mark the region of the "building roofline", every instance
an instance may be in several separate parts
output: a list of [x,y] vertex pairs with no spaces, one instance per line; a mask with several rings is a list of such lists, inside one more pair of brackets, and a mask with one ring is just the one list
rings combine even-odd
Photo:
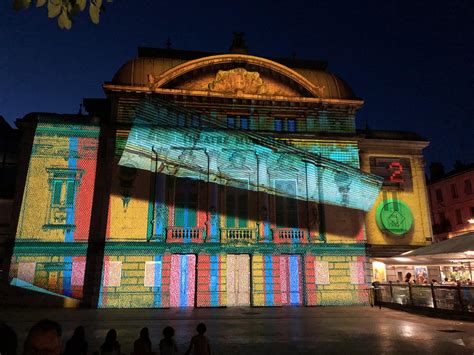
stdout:
[[[184,50],[168,48],[138,47],[138,57],[146,57],[165,58],[174,59],[191,60],[215,55],[230,54],[223,52],[210,52],[202,51]],[[270,57],[257,55],[260,57],[271,60],[273,61],[291,68],[295,68],[319,70],[326,71],[328,64],[326,60],[312,59],[288,58]]]

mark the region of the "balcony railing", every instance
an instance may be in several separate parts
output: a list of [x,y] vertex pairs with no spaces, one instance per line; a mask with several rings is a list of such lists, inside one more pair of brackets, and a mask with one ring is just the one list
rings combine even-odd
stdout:
[[231,242],[242,243],[256,243],[256,228],[248,228],[242,227],[240,228],[221,228],[220,233],[221,231],[221,243],[227,243]]
[[274,243],[307,243],[307,231],[301,229],[287,228],[277,228],[272,230],[272,234]]
[[197,243],[203,243],[203,236],[204,228],[192,227],[184,227],[172,226],[167,228],[166,238],[166,242],[171,243],[182,243],[186,242]]

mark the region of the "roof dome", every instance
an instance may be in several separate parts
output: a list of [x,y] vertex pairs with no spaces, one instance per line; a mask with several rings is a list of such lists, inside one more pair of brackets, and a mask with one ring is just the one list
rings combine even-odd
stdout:
[[[265,70],[274,72],[283,79],[297,82],[301,87],[300,92],[312,92],[314,97],[325,99],[360,100],[349,85],[339,77],[320,68],[304,68],[296,67],[292,68],[271,60],[259,57],[243,55],[230,54],[226,55],[202,56],[198,59],[178,58],[175,54],[173,58],[159,57],[138,57],[127,62],[117,71],[112,80],[111,84],[136,87],[147,87],[150,83],[150,75],[165,83],[177,79],[177,75],[190,72],[199,73],[207,69],[216,73],[222,68],[226,68],[246,66],[248,70],[261,71]],[[182,75],[182,79],[188,77]],[[183,67],[189,68],[180,70]],[[167,80],[168,75],[171,79]]]

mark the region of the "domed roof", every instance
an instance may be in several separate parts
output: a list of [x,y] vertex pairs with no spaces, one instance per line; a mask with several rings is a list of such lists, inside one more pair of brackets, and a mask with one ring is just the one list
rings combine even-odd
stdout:
[[[337,76],[324,70],[321,66],[314,68],[289,67],[268,59],[245,55],[216,55],[206,56],[199,52],[193,52],[198,59],[190,60],[194,56],[176,55],[180,51],[172,50],[176,54],[158,57],[138,57],[127,62],[117,71],[112,80],[111,84],[123,86],[144,87],[150,86],[150,77],[160,83],[161,87],[169,86],[171,81],[177,81],[181,75],[181,81],[189,79],[191,70],[194,76],[206,70],[216,73],[223,68],[228,69],[240,67],[259,72],[268,71],[279,80],[296,83],[298,96],[311,96],[326,99],[360,100],[349,85],[343,80]],[[291,61],[285,60],[285,64],[292,64]]]

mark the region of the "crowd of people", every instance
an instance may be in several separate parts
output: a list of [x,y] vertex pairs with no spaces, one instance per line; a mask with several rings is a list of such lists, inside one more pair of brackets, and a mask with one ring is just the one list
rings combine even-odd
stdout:
[[473,284],[471,280],[470,279],[462,280],[457,280],[453,278],[449,279],[448,277],[445,277],[443,281],[439,282],[435,279],[432,279],[430,283],[427,278],[418,274],[417,277],[412,277],[412,275],[409,271],[405,276],[405,278],[404,282],[412,283],[417,284],[427,284],[431,283],[436,286],[437,285],[453,285],[455,286],[459,284],[459,285],[464,286],[472,286]]
[[[32,327],[29,331],[24,344],[23,355],[85,355],[89,353],[89,349],[84,327],[79,325],[74,331],[72,336],[66,343],[64,352],[61,352],[61,339],[62,331],[61,327],[57,322],[50,320],[41,320]],[[138,339],[134,341],[132,355],[169,355],[178,354],[178,346],[174,339],[175,331],[170,325],[163,329],[163,336],[159,343],[159,352],[153,352],[152,347],[152,343],[148,328],[141,329]],[[199,323],[196,328],[197,334],[192,337],[185,354],[204,355],[210,355],[211,353],[209,341],[205,334],[207,329],[205,323]],[[4,323],[0,323],[0,355],[17,355],[17,336],[13,329]],[[107,333],[104,341],[99,350],[91,353],[97,355],[121,355],[122,353],[116,330],[111,328]]]

